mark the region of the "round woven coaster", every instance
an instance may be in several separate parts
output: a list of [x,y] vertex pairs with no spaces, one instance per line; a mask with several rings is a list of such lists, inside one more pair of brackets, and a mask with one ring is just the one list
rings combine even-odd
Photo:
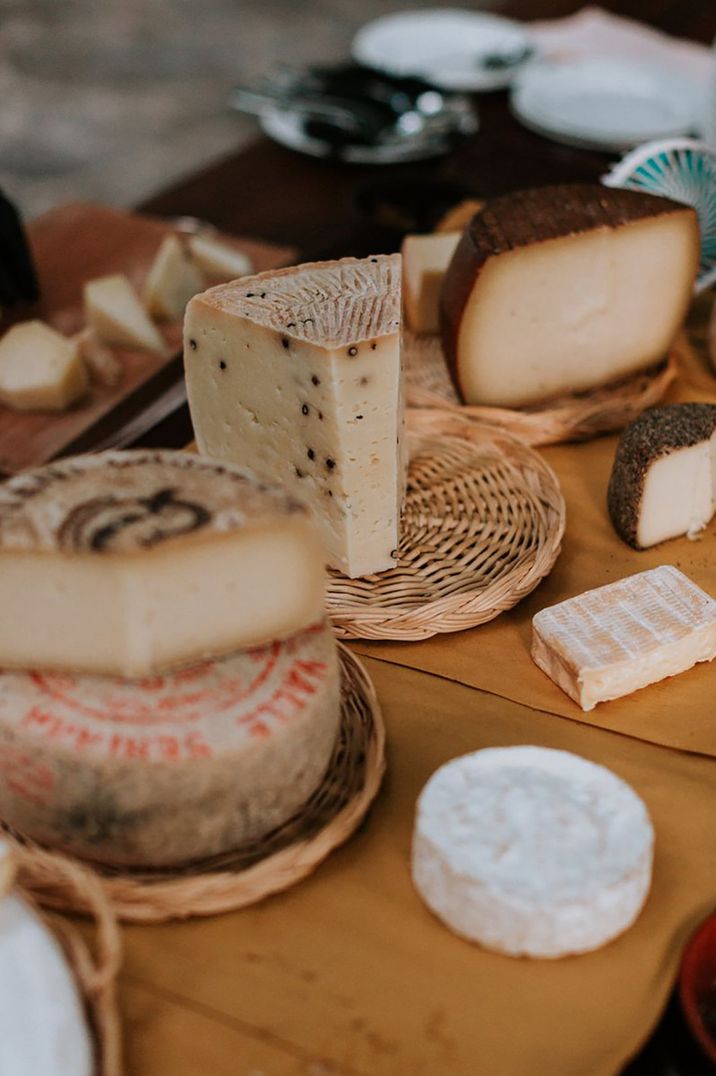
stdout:
[[[650,370],[590,392],[558,398],[542,404],[518,410],[461,404],[448,372],[438,336],[418,336],[406,331],[403,342],[406,380],[406,398],[409,407],[422,410],[437,409],[443,413],[445,423],[450,424],[446,414],[453,410],[471,420],[498,426],[531,445],[539,445],[584,440],[622,428],[639,415],[644,409],[658,403],[677,374],[677,364],[673,353],[662,363]],[[422,415],[415,418],[414,428],[433,433],[440,433],[440,421],[436,416]]]
[[[233,851],[177,869],[136,870],[81,864],[95,879],[116,916],[122,921],[147,923],[227,912],[249,905],[293,885],[311,873],[329,853],[350,837],[362,820],[379,789],[385,766],[385,736],[381,713],[371,681],[359,660],[340,644],[341,680],[341,726],[331,760],[321,783],[300,811],[276,830]],[[92,913],[93,908],[79,889],[65,885],[60,875],[34,894],[43,906],[70,912]],[[44,851],[44,857],[77,866],[77,860],[59,853]]]
[[[350,579],[333,570],[329,575],[327,609],[338,636],[371,639],[418,640],[479,625],[510,608],[533,589],[551,569],[559,553],[565,524],[565,505],[555,474],[539,456],[522,442],[495,428],[468,422],[457,412],[452,412],[450,436],[411,437],[411,455],[397,566],[374,576]],[[408,412],[409,431],[413,412]]]

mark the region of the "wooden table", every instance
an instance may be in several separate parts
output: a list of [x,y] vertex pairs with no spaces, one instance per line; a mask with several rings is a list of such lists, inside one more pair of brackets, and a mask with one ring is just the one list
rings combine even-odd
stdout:
[[[427,674],[391,665],[377,649],[367,663],[385,711],[389,745],[389,775],[373,813],[360,833],[302,885],[251,910],[210,920],[127,930],[122,996],[129,1076],[413,1076],[465,1076],[473,1072],[470,1041],[481,1032],[467,1006],[446,1008],[444,997],[457,995],[439,967],[428,967],[421,933],[406,926],[417,913],[409,880],[408,857],[414,802],[422,783],[441,761],[478,745],[531,740],[535,713],[528,707]],[[142,208],[155,214],[199,216],[228,231],[297,246],[305,258],[394,250],[401,230],[362,214],[359,207],[375,180],[459,182],[480,196],[552,181],[594,180],[606,169],[607,156],[560,147],[527,132],[510,118],[503,93],[479,97],[481,131],[447,158],[418,165],[377,170],[303,159],[264,140],[149,200]],[[677,34],[709,42],[716,34],[716,6],[712,0],[624,0],[604,5]],[[655,1039],[629,1071],[633,1074],[700,1071],[671,1010]],[[541,741],[585,753],[615,747],[628,758],[632,741],[556,718],[540,726]],[[184,445],[192,433],[185,408],[142,438],[142,444]],[[570,0],[528,0],[504,8],[526,18],[568,14],[580,6]],[[466,945],[457,958],[464,978],[458,997],[469,998],[472,950]],[[537,1059],[530,1075],[549,1071]],[[629,1051],[638,1052],[643,1035],[636,1035]],[[413,699],[408,713],[402,700]]]

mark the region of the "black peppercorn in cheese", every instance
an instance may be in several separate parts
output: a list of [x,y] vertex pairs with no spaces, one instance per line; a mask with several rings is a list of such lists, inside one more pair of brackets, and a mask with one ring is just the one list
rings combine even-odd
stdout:
[[400,513],[405,481],[400,344],[400,256],[394,255],[305,265],[265,273],[211,289],[190,301],[185,318],[185,366],[189,403],[198,446],[204,454],[246,465],[266,479],[279,482],[316,510],[330,564],[353,578],[394,567],[392,552],[398,547]]
[[15,477],[0,489],[0,667],[37,667],[136,676],[285,637],[309,627],[324,615],[323,551],[306,508],[285,492],[262,484],[249,472],[182,452],[136,451],[106,453],[64,460]]
[[686,403],[652,408],[641,415],[624,430],[618,445],[608,489],[608,511],[617,534],[633,548],[642,549],[684,534],[692,537],[704,528],[716,511],[716,404]]

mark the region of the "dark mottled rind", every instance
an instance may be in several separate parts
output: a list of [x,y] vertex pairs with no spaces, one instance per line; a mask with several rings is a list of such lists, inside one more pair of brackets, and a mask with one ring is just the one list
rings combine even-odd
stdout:
[[490,258],[514,249],[603,227],[614,228],[643,219],[679,212],[697,216],[693,209],[670,199],[637,191],[605,187],[599,184],[557,185],[516,192],[491,200],[470,221],[458,245],[443,280],[440,299],[440,323],[444,354],[457,391],[462,397],[457,368],[457,342],[462,315],[479,274]]
[[617,534],[634,549],[641,549],[637,539],[640,508],[647,472],[655,461],[677,450],[690,447],[710,438],[716,428],[716,405],[697,403],[683,403],[651,408],[643,413],[623,431],[617,449],[608,487],[607,504],[609,515]]

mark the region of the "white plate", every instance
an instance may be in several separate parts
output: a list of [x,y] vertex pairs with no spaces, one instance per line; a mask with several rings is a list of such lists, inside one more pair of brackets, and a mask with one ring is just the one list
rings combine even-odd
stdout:
[[698,105],[693,85],[687,80],[665,74],[662,70],[616,60],[597,59],[557,63],[539,62],[522,70],[512,90],[511,105],[513,112],[522,123],[539,133],[558,141],[590,148],[622,151],[642,142],[687,134],[697,125]]
[[467,91],[492,90],[507,87],[521,67],[521,63],[498,68],[483,67],[480,62],[483,58],[498,55],[517,55],[531,46],[530,39],[519,23],[497,16],[454,9],[427,9],[387,15],[370,22],[359,31],[352,43],[352,55],[360,63],[395,75],[420,77],[443,89]]

